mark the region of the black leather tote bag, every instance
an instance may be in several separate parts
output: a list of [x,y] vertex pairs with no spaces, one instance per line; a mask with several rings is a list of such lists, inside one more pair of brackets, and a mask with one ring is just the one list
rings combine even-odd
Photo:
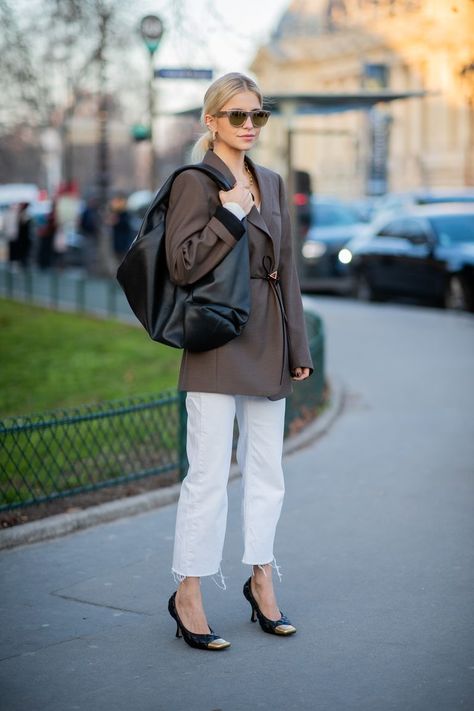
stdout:
[[177,348],[184,348],[191,351],[205,351],[221,346],[241,334],[250,314],[250,274],[247,232],[213,270],[197,282],[188,286],[178,286],[171,281],[166,261],[165,244],[166,216],[172,184],[178,174],[187,169],[199,170],[205,173],[215,181],[218,189],[228,190],[232,187],[220,172],[204,163],[182,166],[168,178],[153,200],[144,217],[138,234],[129,249],[117,271],[117,279],[125,294],[132,310],[153,340]]

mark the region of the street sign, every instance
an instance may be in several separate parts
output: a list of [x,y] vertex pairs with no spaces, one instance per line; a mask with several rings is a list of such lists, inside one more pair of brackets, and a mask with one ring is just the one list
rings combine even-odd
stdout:
[[159,17],[154,15],[148,15],[143,17],[140,23],[140,33],[151,54],[154,54],[159,45],[162,36],[164,31],[163,23]]
[[212,80],[213,76],[213,70],[211,69],[176,68],[163,68],[161,69],[155,69],[154,74],[156,78],[177,79],[197,79]]

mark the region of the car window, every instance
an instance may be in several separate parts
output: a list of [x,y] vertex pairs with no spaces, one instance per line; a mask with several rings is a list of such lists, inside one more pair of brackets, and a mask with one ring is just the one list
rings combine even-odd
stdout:
[[320,227],[341,226],[354,224],[360,222],[361,220],[355,211],[341,205],[332,205],[320,203],[312,206],[312,224]]
[[402,218],[390,221],[377,232],[377,236],[388,236],[407,239],[407,240],[420,239],[426,236],[426,231],[422,221],[412,218]]
[[403,224],[404,220],[397,219],[399,220],[393,220],[386,224],[378,230],[376,236],[379,237],[391,236],[392,237],[403,237]]
[[426,230],[424,226],[422,221],[418,219],[411,218],[404,220],[403,229],[404,233],[403,236],[407,239],[413,240],[414,239],[420,239],[426,236]]
[[394,195],[391,195],[381,198],[376,208],[381,211],[392,210],[400,208],[404,206],[407,202],[407,198],[404,199],[400,196]]
[[440,245],[447,246],[460,243],[474,243],[474,214],[468,214],[464,215],[443,215],[430,217],[430,220]]

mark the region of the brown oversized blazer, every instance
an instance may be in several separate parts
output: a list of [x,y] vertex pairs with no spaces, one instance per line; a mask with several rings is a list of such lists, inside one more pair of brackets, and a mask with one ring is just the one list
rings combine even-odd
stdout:
[[[293,258],[290,222],[283,181],[277,173],[249,161],[260,188],[261,202],[260,212],[254,205],[246,219],[250,261],[251,313],[243,333],[222,347],[199,353],[183,351],[178,386],[180,390],[260,396],[275,400],[285,397],[292,392],[291,370],[299,366],[313,368],[308,346],[299,283]],[[166,245],[168,266],[172,280],[179,285],[192,284],[213,268],[234,246],[245,230],[241,221],[220,203],[217,186],[207,175],[191,169],[180,174],[175,181],[171,192],[166,227]],[[202,160],[221,171],[233,185],[236,180],[228,166],[210,149]],[[271,283],[267,276],[276,270],[280,281]]]

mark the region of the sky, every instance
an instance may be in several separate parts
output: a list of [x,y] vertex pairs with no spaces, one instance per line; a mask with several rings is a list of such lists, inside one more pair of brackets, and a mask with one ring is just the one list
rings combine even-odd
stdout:
[[[254,0],[244,3],[233,0],[134,0],[133,4],[125,0],[102,0],[106,5],[115,10],[113,28],[108,41],[107,90],[120,97],[126,120],[131,123],[142,123],[148,120],[148,85],[150,74],[149,53],[139,33],[140,20],[147,14],[158,14],[164,25],[164,33],[159,47],[154,56],[154,68],[197,68],[212,69],[216,78],[229,71],[247,71],[259,47],[265,45],[292,0]],[[70,96],[65,64],[61,62],[59,55],[64,48],[61,42],[55,42],[56,35],[45,28],[34,35],[31,26],[35,16],[41,18],[43,9],[53,0],[8,0],[14,10],[19,27],[31,41],[39,56],[44,56],[44,46],[57,49],[57,61],[40,66],[39,73],[52,92],[54,101],[59,105],[68,101]],[[154,81],[157,114],[168,114],[200,105],[210,80],[176,80],[159,78]],[[94,48],[95,37],[75,37],[72,80]],[[97,66],[90,64],[82,79],[82,88],[97,89]]]
[[[214,69],[214,78],[230,71],[246,71],[259,46],[267,42],[272,31],[289,5],[291,0],[255,0],[245,3],[234,0],[187,0],[155,2],[144,0],[139,5],[147,13],[158,15],[164,22],[165,30],[160,46],[155,55],[155,67],[181,67],[210,68]],[[189,82],[185,80],[158,79],[156,83],[162,110],[173,111],[200,103],[209,82],[201,81]]]

